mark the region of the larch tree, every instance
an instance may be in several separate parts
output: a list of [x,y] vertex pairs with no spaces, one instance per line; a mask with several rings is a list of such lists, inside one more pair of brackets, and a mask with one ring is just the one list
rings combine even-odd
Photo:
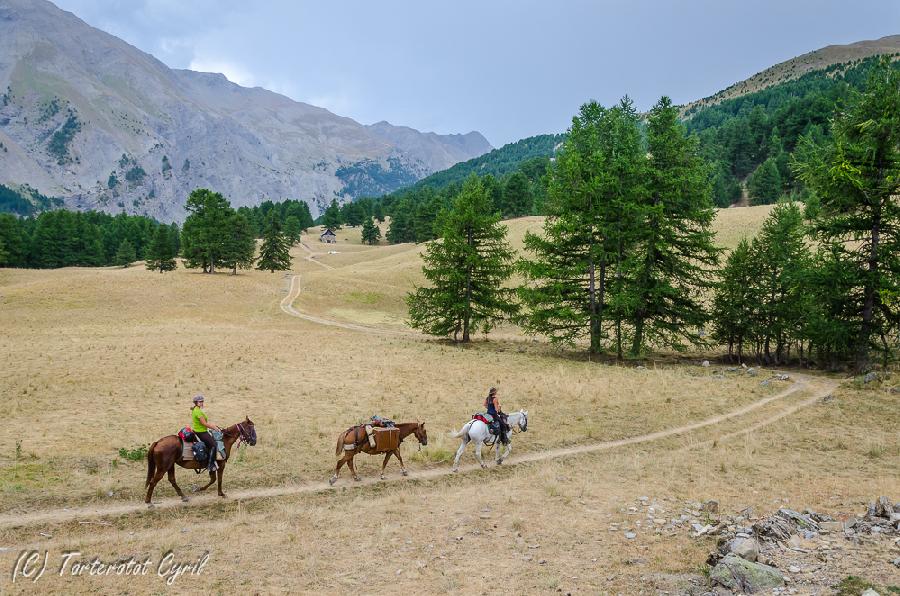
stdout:
[[817,194],[818,208],[815,224],[817,238],[839,260],[850,266],[838,268],[843,276],[852,273],[853,281],[843,280],[846,291],[842,298],[855,324],[852,359],[857,373],[870,369],[873,351],[879,351],[886,361],[892,351],[891,337],[900,322],[896,300],[890,299],[900,291],[900,146],[900,72],[884,57],[870,74],[865,90],[853,95],[847,107],[836,115],[832,128],[832,137],[818,148],[805,148],[806,160],[794,162],[798,175]]
[[712,221],[714,217],[707,165],[698,153],[697,138],[687,136],[683,126],[678,120],[678,110],[668,97],[662,97],[650,111],[647,129],[647,189],[640,202],[641,233],[628,257],[624,302],[633,330],[631,355],[639,355],[650,342],[682,350],[686,343],[702,343],[701,332],[708,318],[702,299],[713,285],[712,274],[718,260],[718,250],[713,243]]
[[446,337],[452,336],[455,341],[469,342],[473,333],[482,332],[487,333],[503,320],[513,317],[517,310],[514,298],[514,290],[504,286],[513,272],[514,254],[506,239],[506,227],[500,223],[500,214],[494,210],[490,196],[479,178],[473,174],[465,183],[450,209],[439,216],[441,239],[430,243],[423,256],[423,274],[432,286],[417,288],[407,296],[410,325],[431,335]]
[[[618,295],[622,288],[621,268],[637,232],[638,203],[641,192],[645,160],[637,114],[627,97],[617,107],[607,109],[594,102],[584,104],[570,127],[567,139],[550,169],[546,208],[548,215],[542,235],[526,233],[525,248],[533,257],[524,259],[519,263],[526,282],[518,292],[526,309],[521,321],[526,331],[547,336],[554,342],[570,344],[583,337],[588,338],[590,352],[602,352],[610,324],[615,334],[617,351],[621,354],[622,334],[622,303]],[[611,313],[609,295],[615,296]]]

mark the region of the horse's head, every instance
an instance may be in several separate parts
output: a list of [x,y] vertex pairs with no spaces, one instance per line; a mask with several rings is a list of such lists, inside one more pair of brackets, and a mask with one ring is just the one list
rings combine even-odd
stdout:
[[414,429],[413,433],[418,441],[422,446],[427,446],[427,434],[424,422],[420,422]]
[[526,432],[528,425],[528,414],[526,410],[522,409],[519,413],[520,413],[520,417],[518,423],[519,428],[521,432]]
[[254,424],[247,416],[245,420],[237,426],[240,434],[240,439],[244,442],[248,443],[250,446],[254,446],[257,441],[257,436]]

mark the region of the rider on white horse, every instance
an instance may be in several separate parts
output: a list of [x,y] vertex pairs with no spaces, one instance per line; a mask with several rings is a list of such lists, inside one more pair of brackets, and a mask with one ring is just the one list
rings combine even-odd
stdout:
[[498,395],[498,391],[496,387],[491,387],[484,404],[488,414],[492,416],[499,430],[498,434],[500,440],[504,445],[508,444],[509,440],[507,435],[509,428],[505,421],[505,417],[502,413]]

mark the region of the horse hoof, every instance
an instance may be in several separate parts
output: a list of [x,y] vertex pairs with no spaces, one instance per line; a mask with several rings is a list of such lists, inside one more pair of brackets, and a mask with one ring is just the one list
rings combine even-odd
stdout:
[[405,477],[408,476],[408,471],[404,469],[405,470],[401,470],[401,475]]
[[481,468],[483,469],[487,469],[487,465],[483,464],[481,464]]
[[361,478],[359,477],[355,477],[352,479],[357,482],[361,481]]
[[218,496],[221,498],[227,498],[227,495],[223,493],[219,493]]
[[498,460],[497,459],[496,465],[502,465],[503,461],[502,459]]
[[182,502],[189,502],[189,498],[186,496],[182,496],[181,499]]
[[155,507],[155,505],[151,502],[147,502],[149,503],[146,503],[148,509],[151,509]]
[[383,475],[381,475],[380,478],[380,480],[385,480],[385,476]]
[[452,468],[451,472],[453,473],[457,473],[458,472],[458,468]]
[[337,480],[337,478],[338,477],[334,476],[330,478],[329,478],[328,482],[330,486],[333,486]]

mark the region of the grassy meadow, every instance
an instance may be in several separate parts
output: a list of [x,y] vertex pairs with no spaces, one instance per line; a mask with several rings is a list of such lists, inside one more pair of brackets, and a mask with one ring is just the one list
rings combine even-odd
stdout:
[[[677,511],[687,502],[716,498],[724,510],[813,507],[825,511],[854,511],[882,493],[900,499],[900,446],[894,397],[885,389],[863,389],[844,383],[828,402],[803,403],[826,386],[827,378],[715,425],[607,451],[417,480],[417,472],[448,468],[459,440],[450,437],[480,406],[488,386],[497,385],[505,410],[528,409],[529,432],[515,436],[513,455],[643,435],[723,415],[788,390],[792,383],[712,367],[698,366],[704,355],[661,354],[638,363],[590,362],[580,353],[554,349],[509,327],[463,348],[412,333],[378,333],[405,330],[405,295],[421,278],[420,245],[363,246],[357,228],[339,230],[337,245],[320,245],[314,229],[293,249],[294,271],[206,275],[181,268],[163,275],[137,266],[121,269],[0,270],[0,381],[5,432],[0,433],[0,516],[24,518],[0,527],[0,560],[5,569],[20,548],[74,549],[109,558],[135,553],[211,551],[203,586],[215,592],[465,592],[527,591],[584,593],[680,590],[696,577],[713,540],[639,530],[637,540],[627,540],[619,530],[630,523],[627,510],[643,494],[664,510]],[[188,423],[191,396],[204,393],[207,413],[216,424],[229,425],[249,416],[256,424],[260,443],[235,453],[225,473],[225,491],[320,483],[332,473],[337,433],[377,413],[400,421],[425,420],[430,444],[418,451],[412,437],[402,447],[411,479],[355,488],[345,468],[336,490],[256,499],[202,500],[175,508],[121,516],[30,524],[26,515],[43,510],[142,502],[147,461],[120,456],[120,449],[135,452]],[[153,575],[136,578],[44,578],[41,588],[69,592],[164,591],[165,585]],[[771,207],[720,210],[716,223],[720,245],[728,249],[757,230]],[[305,314],[373,328],[373,333],[318,324],[287,315],[281,308],[293,275],[300,275],[294,308]],[[540,217],[508,221],[511,241],[519,249],[525,230],[539,231]],[[364,477],[376,476],[382,459],[360,455],[356,465]],[[187,489],[206,477],[178,468],[179,485]],[[165,478],[156,487],[155,501],[177,499]],[[3,574],[0,591],[23,589]],[[876,566],[873,577],[885,581],[890,570]],[[392,461],[387,472],[396,480],[400,468]],[[194,577],[176,585],[199,585]],[[471,446],[462,462],[473,462]]]

